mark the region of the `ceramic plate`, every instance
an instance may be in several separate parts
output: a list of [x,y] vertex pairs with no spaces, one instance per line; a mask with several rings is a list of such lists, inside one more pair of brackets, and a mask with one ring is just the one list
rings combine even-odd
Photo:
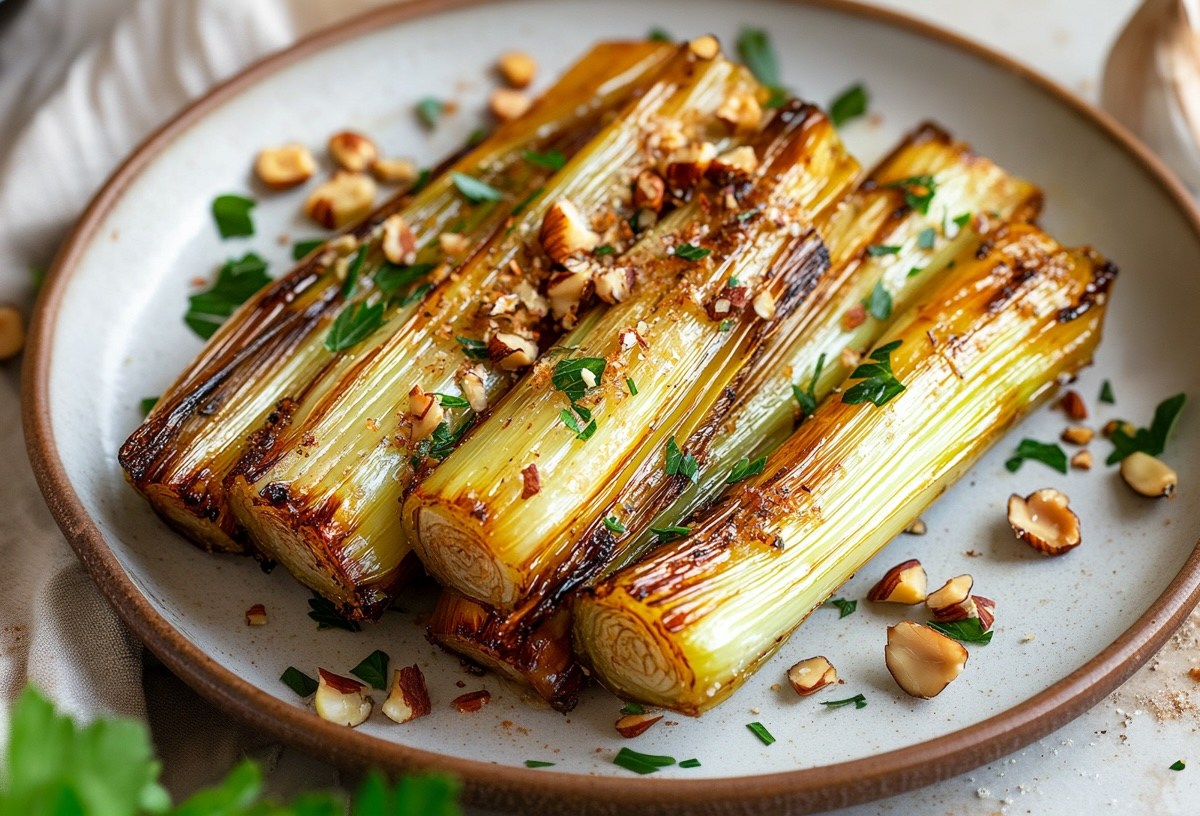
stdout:
[[[254,249],[280,273],[288,266],[288,240],[313,234],[298,215],[303,193],[261,198],[255,238],[219,242],[207,208],[218,193],[253,189],[247,170],[257,148],[294,139],[320,149],[329,134],[346,126],[374,135],[388,153],[433,162],[468,136],[492,86],[488,70],[499,52],[516,47],[537,55],[544,84],[598,38],[637,38],[656,25],[683,37],[713,30],[730,44],[743,23],[769,28],[787,79],[802,95],[824,104],[853,81],[866,82],[874,115],[844,128],[849,148],[868,165],[912,126],[930,117],[1046,191],[1045,226],[1064,243],[1092,243],[1122,266],[1099,358],[1077,383],[1099,424],[1116,415],[1147,424],[1157,400],[1183,390],[1200,397],[1194,316],[1200,303],[1200,231],[1195,213],[1158,165],[1101,115],[1022,69],[951,36],[885,13],[834,3],[639,0],[635,3],[524,0],[496,4],[410,5],[381,11],[260,64],[197,104],[139,149],[94,202],[63,252],[42,300],[27,376],[29,438],[39,478],[60,524],[122,616],[164,662],[231,714],[343,765],[446,769],[465,778],[470,801],[523,811],[616,811],[792,812],[877,797],[946,777],[1015,749],[1081,712],[1127,676],[1162,642],[1198,596],[1200,503],[1189,499],[1200,481],[1200,427],[1194,405],[1184,412],[1167,457],[1180,473],[1180,498],[1156,502],[1134,497],[1110,467],[1062,476],[1034,462],[1011,474],[1002,464],[1021,436],[1053,440],[1065,424],[1062,414],[1043,409],[1011,433],[927,514],[928,536],[899,538],[839,594],[859,599],[888,564],[919,556],[936,582],[967,571],[999,606],[993,643],[973,648],[965,674],[932,703],[908,699],[892,682],[881,659],[886,627],[904,612],[863,603],[851,617],[820,609],[763,670],[727,703],[698,719],[674,717],[629,744],[613,731],[619,702],[595,688],[568,717],[531,705],[492,677],[476,677],[424,641],[417,604],[358,634],[318,630],[305,614],[308,594],[281,570],[266,576],[250,560],[204,556],[164,527],[123,480],[114,452],[140,419],[139,400],[163,390],[201,345],[180,320],[194,277],[208,278],[222,259]],[[355,731],[323,723],[278,678],[288,665],[345,672],[375,648],[425,669],[434,703],[434,715],[402,728],[377,714]],[[1004,521],[1006,497],[1050,485],[1066,489],[1083,520],[1084,545],[1067,557],[1046,560],[1015,540]],[[864,693],[868,707],[831,710],[773,687],[791,661],[817,653],[830,655],[846,680],[842,696]],[[612,764],[622,745],[703,763],[642,778]],[[462,111],[428,134],[414,120],[413,103],[429,94],[456,97]],[[478,687],[492,691],[492,703],[476,714],[459,714],[448,701]],[[269,626],[247,628],[242,612],[254,602],[267,605]],[[760,720],[778,739],[766,747],[745,726]],[[1116,406],[1095,400],[1104,378],[1115,384]],[[526,769],[524,760],[553,761],[553,767]]]

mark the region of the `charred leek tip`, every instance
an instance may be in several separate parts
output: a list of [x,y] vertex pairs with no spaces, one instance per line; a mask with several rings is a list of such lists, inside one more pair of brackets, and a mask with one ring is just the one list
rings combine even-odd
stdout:
[[1007,428],[1052,392],[1057,381],[1089,363],[1099,337],[1114,268],[1090,251],[1066,251],[1030,225],[1013,225],[987,237],[979,249],[960,258],[923,302],[900,317],[871,355],[877,364],[851,373],[840,398],[825,402],[776,453],[764,475],[740,485],[717,508],[693,522],[690,538],[666,547],[586,591],[576,604],[576,639],[602,683],[644,702],[694,714],[724,699],[787,638],[806,616],[966,470]]

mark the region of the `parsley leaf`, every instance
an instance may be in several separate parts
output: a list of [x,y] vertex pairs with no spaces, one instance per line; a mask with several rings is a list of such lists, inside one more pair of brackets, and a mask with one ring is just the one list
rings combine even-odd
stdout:
[[966,226],[972,219],[972,212],[965,212],[953,218],[952,222],[960,229]]
[[572,404],[571,409],[561,409],[560,418],[565,425],[576,434],[576,439],[585,441],[593,436],[597,429],[597,422],[592,418],[590,410],[576,404]]
[[766,31],[762,29],[744,28],[739,33],[736,44],[741,60],[751,72],[771,92],[767,107],[779,107],[786,95],[782,88],[777,58]]
[[674,256],[691,261],[701,260],[711,254],[711,250],[706,249],[689,243],[684,243],[675,247]]
[[935,178],[931,175],[921,175],[901,179],[884,185],[885,187],[902,189],[906,204],[915,211],[923,215],[928,215],[929,206],[936,192],[937,186]]
[[856,710],[867,707],[867,701],[864,695],[860,693],[852,697],[839,700],[827,701],[820,703],[830,709],[834,709],[844,707],[853,704]]
[[663,767],[668,767],[677,763],[673,757],[667,756],[645,754],[626,748],[621,748],[613,759],[613,763],[619,766],[643,775],[656,772]]
[[190,296],[188,309],[184,317],[185,323],[201,338],[208,339],[235,310],[257,292],[271,282],[265,261],[253,252],[249,252],[240,259],[227,261],[219,271],[217,279],[210,289]]
[[451,176],[452,181],[457,189],[470,203],[477,204],[490,201],[500,201],[503,197],[502,193],[491,186],[471,176],[455,171]]
[[606,367],[606,359],[599,357],[579,357],[577,358],[564,358],[555,365],[552,375],[552,381],[555,388],[563,392],[572,403],[579,402],[587,392],[599,386]]
[[568,160],[559,150],[551,149],[544,152],[538,152],[530,150],[526,150],[522,155],[527,162],[555,171],[562,169]]
[[833,606],[839,610],[839,619],[844,618],[854,613],[857,607],[857,600],[849,600],[842,598],[833,598],[826,601],[822,606]]
[[649,30],[647,34],[646,39],[653,42],[671,42],[673,39],[670,34],[660,27],[654,27]]
[[143,416],[148,415],[161,398],[157,396],[150,397],[146,397],[141,400],[139,404]]
[[925,271],[925,267],[912,267],[908,272],[906,278],[912,278],[920,274]]
[[1105,462],[1110,465],[1116,464],[1131,454],[1140,451],[1156,457],[1164,452],[1168,436],[1186,401],[1186,394],[1180,393],[1159,403],[1149,428],[1137,428],[1131,436],[1123,427],[1118,427],[1108,439],[1115,446]]
[[386,690],[387,686],[389,657],[387,653],[377,649],[365,658],[349,672],[356,676],[376,689]]
[[818,358],[815,369],[806,389],[801,389],[799,385],[792,384],[792,390],[793,396],[798,403],[805,417],[810,416],[814,413],[817,407],[817,401],[815,390],[826,360],[826,354],[822,353]]
[[850,375],[850,379],[857,379],[861,380],[843,393],[842,402],[846,404],[858,404],[869,401],[877,406],[882,406],[905,390],[905,386],[897,380],[892,371],[890,357],[891,353],[901,346],[902,341],[896,340],[871,352],[870,358],[876,362],[859,365]]
[[761,474],[765,468],[767,456],[763,455],[753,460],[745,457],[739,459],[732,468],[726,480],[726,484],[734,484],[752,476]]
[[470,412],[458,427],[452,430],[450,422],[446,421],[441,422],[427,439],[418,444],[417,453],[417,460],[426,455],[439,461],[447,458],[460,441],[475,423],[476,415]]
[[418,101],[416,105],[416,111],[417,115],[421,121],[426,127],[431,128],[435,127],[444,111],[444,105],[440,100],[430,97],[425,97]]
[[598,257],[601,257],[615,254],[616,250],[611,244],[607,244],[596,247],[593,251],[593,254]]
[[679,447],[674,436],[670,436],[666,448],[665,472],[667,476],[683,476],[693,483],[698,482],[698,462],[692,454],[683,452]]
[[385,261],[382,266],[374,275],[374,283],[384,294],[390,297],[396,294],[399,290],[419,281],[435,268],[435,264],[429,263],[418,263],[406,266],[393,264]]
[[867,111],[869,100],[865,87],[860,83],[856,83],[845,90],[834,99],[830,106],[830,117],[835,127],[839,127],[850,120],[863,116]]
[[351,632],[361,632],[361,625],[356,621],[350,620],[344,617],[332,602],[315,594],[307,601],[311,611],[307,613],[310,618],[318,623],[318,629],[338,628]]
[[927,622],[927,626],[949,637],[963,642],[979,644],[988,644],[992,641],[993,631],[984,631],[982,624],[978,618],[968,618],[949,622],[933,621]]
[[1099,401],[1108,404],[1115,404],[1115,395],[1110,381],[1106,379],[1102,384],[1099,396]]
[[751,722],[746,726],[751,732],[755,734],[763,744],[768,746],[774,743],[776,740],[772,734],[759,722]]
[[620,713],[624,715],[636,715],[645,713],[644,707],[635,702],[628,702],[622,708]]
[[299,261],[306,257],[325,243],[325,240],[321,238],[299,240],[293,245],[292,252],[292,257],[294,261]]
[[927,250],[931,249],[935,246],[936,238],[936,230],[932,227],[927,227],[918,234],[917,240],[917,244],[919,248]]
[[367,246],[363,245],[358,249],[348,265],[346,277],[342,287],[342,295],[344,299],[348,299],[352,297],[355,291],[360,273],[365,260]]
[[463,408],[470,408],[470,404],[468,400],[460,396],[434,392],[434,395],[438,397],[439,404],[445,408],[452,408],[456,409]]
[[605,528],[611,532],[620,534],[627,532],[627,528],[616,516],[606,516],[603,521]]
[[1170,770],[1175,771],[1181,771],[1185,769],[1186,765],[1183,760],[1177,760],[1168,766]]
[[898,245],[892,245],[872,244],[867,247],[867,254],[871,257],[876,257],[899,254],[902,247]]
[[547,761],[535,760],[525,760],[524,763],[525,767],[530,768],[535,768],[552,767],[557,763]]
[[222,238],[253,236],[255,231],[251,213],[256,204],[254,200],[238,195],[227,194],[218,196],[213,200],[211,207],[212,214],[219,233]]
[[659,543],[665,543],[685,537],[690,534],[690,528],[686,526],[675,525],[661,528],[655,527],[650,527],[649,530],[656,535]]
[[382,326],[384,303],[369,304],[362,302],[349,304],[338,314],[324,340],[324,346],[328,351],[336,353],[346,350],[360,343]]
[[1026,460],[1038,461],[1064,474],[1068,473],[1068,458],[1062,448],[1057,443],[1043,443],[1036,440],[1026,438],[1021,440],[1014,455],[1006,461],[1005,466],[1010,472],[1016,472]]
[[628,387],[630,396],[636,396],[638,393],[638,389],[635,381],[631,377],[627,377],[626,380],[627,387]]
[[280,680],[291,689],[300,697],[306,697],[314,693],[318,687],[318,681],[294,667],[290,666],[281,675]]
[[893,298],[884,286],[882,280],[877,282],[869,297],[865,302],[864,306],[870,315],[877,320],[886,321],[891,317],[893,309]]
[[480,360],[488,358],[487,345],[484,341],[476,339],[460,336],[456,336],[455,339],[462,349],[465,356],[469,359],[475,359]]
[[687,769],[701,767],[701,763],[698,758],[690,758],[690,759],[679,761],[678,767]]

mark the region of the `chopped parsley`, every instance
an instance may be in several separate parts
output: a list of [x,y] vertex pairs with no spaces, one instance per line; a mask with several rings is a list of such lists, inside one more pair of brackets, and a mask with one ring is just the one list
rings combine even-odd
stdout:
[[336,353],[346,350],[363,341],[383,325],[384,303],[368,304],[364,302],[350,304],[338,314],[324,340],[324,346],[328,351]]
[[628,702],[621,710],[620,714],[627,715],[639,715],[645,713],[644,707],[635,702]]
[[156,396],[141,398],[139,405],[143,416],[148,415],[158,402],[160,397]]
[[189,296],[188,309],[184,317],[185,322],[196,334],[205,339],[210,338],[225,320],[241,305],[262,288],[272,281],[267,273],[267,263],[252,251],[237,260],[231,259],[222,266],[212,287],[205,291]]
[[606,244],[597,247],[593,252],[594,256],[601,257],[615,254],[616,250],[611,244]]
[[338,628],[351,632],[361,632],[361,626],[357,621],[349,620],[342,615],[332,602],[322,597],[315,595],[307,601],[311,611],[307,613],[310,618],[318,623],[318,629]]
[[1106,404],[1115,404],[1115,395],[1110,381],[1106,379],[1103,381],[1099,395],[1099,401]]
[[870,295],[863,304],[869,314],[878,321],[886,321],[891,317],[893,309],[893,299],[881,280],[876,283]]
[[566,157],[560,151],[553,149],[542,152],[527,150],[522,154],[524,159],[529,163],[555,171],[562,169],[565,165],[567,161]]
[[746,726],[763,744],[768,746],[774,743],[777,739],[759,722],[751,722]]
[[1010,472],[1016,472],[1026,460],[1032,460],[1040,462],[1064,474],[1068,473],[1068,458],[1063,449],[1057,443],[1045,443],[1026,438],[1021,440],[1014,455],[1006,461],[1005,466]]
[[666,448],[665,472],[667,476],[682,476],[694,483],[698,481],[698,462],[692,454],[683,452],[679,447],[674,436],[670,436]]
[[630,396],[636,396],[638,393],[638,389],[635,381],[631,377],[627,377],[626,382],[629,392]]
[[1175,771],[1181,771],[1185,769],[1187,764],[1182,760],[1177,760],[1169,766],[1168,766],[1170,770]]
[[433,288],[433,283],[426,282],[414,288],[398,301],[399,306],[406,307],[423,299]]
[[857,379],[861,380],[843,393],[842,402],[846,404],[858,404],[869,401],[877,406],[882,406],[906,389],[892,372],[890,354],[902,345],[902,340],[896,340],[871,352],[870,357],[874,362],[859,365],[850,375],[850,379]]
[[851,705],[854,705],[856,710],[867,707],[867,701],[864,695],[860,693],[852,697],[839,700],[827,701],[820,703],[830,709],[835,709]]
[[377,649],[365,658],[357,665],[350,670],[351,674],[359,678],[373,687],[380,690],[387,690],[389,654]]
[[485,128],[480,127],[473,130],[468,136],[466,141],[466,145],[469,149],[475,147],[482,143],[489,135],[489,131]]
[[978,618],[967,618],[961,620],[948,622],[934,621],[927,622],[927,626],[951,638],[964,642],[978,644],[987,644],[991,642],[993,633],[991,630],[985,632],[982,624]]
[[462,349],[465,356],[469,359],[481,360],[488,358],[487,345],[484,341],[472,338],[468,338],[463,336],[456,336],[455,339]]
[[434,396],[438,397],[439,404],[445,408],[461,409],[462,408],[470,408],[470,402],[461,396],[445,394],[438,392],[434,392]]
[[342,287],[342,295],[344,299],[348,299],[352,297],[356,288],[360,273],[365,260],[367,246],[364,245],[359,248],[348,265],[346,277]]
[[898,245],[894,245],[872,244],[867,247],[867,252],[870,257],[876,257],[899,254],[902,247]]
[[422,279],[436,267],[431,263],[418,263],[410,265],[397,265],[386,261],[374,277],[375,284],[385,295],[392,296],[400,290]]
[[460,172],[451,173],[451,179],[457,189],[470,203],[477,204],[493,201],[499,201],[503,198],[503,194],[493,187],[473,177]]
[[280,677],[280,680],[291,689],[300,697],[306,697],[314,693],[318,687],[318,681],[294,667],[289,666]]
[[734,484],[753,476],[761,474],[764,471],[767,458],[766,454],[753,460],[745,457],[740,459],[735,463],[726,479],[726,484]]
[[226,194],[217,196],[211,204],[211,211],[220,236],[224,239],[234,237],[242,237],[253,236],[255,231],[251,213],[256,204],[254,200],[238,195]]
[[727,318],[722,320],[718,326],[718,332],[725,333],[730,332],[735,322],[731,319]]
[[674,254],[678,257],[691,261],[697,261],[702,259],[711,254],[711,250],[706,249],[689,243],[684,243],[675,247]]
[[620,534],[628,531],[626,527],[616,516],[606,516],[603,521],[605,528],[611,532]]
[[931,175],[922,175],[909,177],[888,183],[886,187],[903,189],[905,203],[915,211],[923,215],[928,215],[929,206],[936,192],[937,186],[935,178]]
[[672,42],[673,40],[672,36],[662,28],[658,27],[653,27],[647,32],[646,39],[653,42]]
[[325,239],[319,238],[299,240],[292,246],[292,256],[293,260],[298,261],[306,257],[325,243]]
[[932,227],[927,227],[918,234],[917,240],[917,244],[919,248],[927,250],[931,249],[935,246],[936,238],[936,230]]
[[696,758],[690,758],[690,759],[679,761],[678,767],[686,769],[701,767],[701,762]]
[[1180,393],[1157,404],[1150,428],[1138,428],[1131,434],[1119,425],[1108,440],[1115,446],[1105,462],[1110,465],[1118,463],[1131,454],[1140,451],[1152,456],[1158,456],[1164,452],[1168,436],[1186,401],[1186,394]]
[[867,111],[869,100],[865,87],[860,83],[856,83],[845,90],[833,100],[830,106],[830,118],[836,128],[851,120],[863,116]]
[[849,600],[842,598],[833,598],[826,601],[822,606],[831,606],[839,609],[839,619],[844,618],[854,613],[857,607],[857,600]]
[[676,764],[676,760],[672,757],[668,756],[644,754],[627,748],[621,748],[614,757],[613,763],[623,768],[643,775],[656,772],[661,768]]
[[444,112],[445,106],[443,102],[437,99],[430,97],[424,97],[418,101],[415,108],[418,117],[425,126],[429,128],[435,127]]
[[908,272],[906,277],[911,278],[916,276],[925,271],[925,268],[921,267],[912,267]]
[[649,530],[656,535],[659,543],[665,543],[686,537],[691,532],[689,526],[674,525],[662,528],[654,527],[650,527]]
[[767,107],[779,107],[786,96],[781,83],[777,58],[766,30],[746,27],[741,30],[737,39],[736,46],[742,61],[751,72],[770,92],[770,97],[767,103]]
[[822,353],[818,359],[812,376],[806,389],[802,389],[799,385],[792,384],[792,393],[806,417],[812,415],[817,407],[817,400],[815,390],[826,360],[826,354]]
[[535,760],[525,760],[524,763],[525,767],[530,768],[535,768],[552,767],[557,763],[547,761]]
[[599,386],[606,367],[606,359],[601,357],[579,357],[577,358],[565,358],[559,361],[553,369],[552,380],[554,387],[564,393],[572,403],[576,403],[584,397],[587,392]]
[[424,440],[418,445],[418,462],[420,457],[426,455],[436,460],[441,461],[448,457],[460,441],[475,423],[477,417],[472,413],[467,415],[465,419],[457,428],[452,430],[450,423],[446,421],[441,422],[434,430],[428,439]]
[[560,413],[560,419],[569,429],[575,433],[577,439],[585,441],[593,436],[597,429],[597,423],[592,417],[591,412],[582,406],[573,403],[570,409],[563,409]]
[[965,212],[953,218],[952,222],[960,229],[964,228],[972,219],[972,212]]

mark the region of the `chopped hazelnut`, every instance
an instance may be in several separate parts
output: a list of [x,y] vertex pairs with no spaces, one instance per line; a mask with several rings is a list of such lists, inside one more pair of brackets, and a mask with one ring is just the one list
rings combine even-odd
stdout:
[[493,91],[489,100],[489,109],[496,118],[503,122],[514,120],[525,114],[533,103],[526,94],[518,90],[507,88],[498,88]]
[[466,236],[459,233],[450,232],[440,233],[438,238],[441,251],[450,258],[460,259],[466,256],[470,249],[470,241]]
[[388,697],[382,707],[383,713],[395,722],[403,724],[430,714],[432,709],[425,679],[418,665],[414,665],[394,670],[392,686]]
[[555,262],[561,264],[576,254],[593,251],[600,241],[600,236],[592,230],[578,208],[569,199],[561,198],[553,203],[543,218],[539,238],[541,245],[548,256]]
[[663,719],[663,715],[649,712],[622,715],[615,723],[616,729],[621,736],[628,739],[638,736]]
[[418,385],[414,385],[409,394],[409,413],[412,423],[410,438],[413,443],[417,442],[431,435],[444,418],[444,410],[440,405],[436,395],[427,393]]
[[314,702],[316,712],[322,719],[345,726],[356,727],[368,718],[372,709],[372,700],[365,693],[365,685],[355,680],[328,672],[322,668],[318,668],[319,680]]
[[892,567],[868,593],[868,600],[876,602],[885,602],[912,605],[926,600],[927,578],[925,569],[918,560],[910,559]]
[[865,307],[861,304],[856,304],[843,314],[841,320],[841,325],[844,331],[850,331],[862,325],[866,320],[867,315]]
[[720,47],[719,42],[715,36],[706,34],[698,37],[689,42],[689,51],[694,55],[700,59],[707,60],[711,60],[717,57],[720,53]]
[[960,643],[926,626],[910,621],[904,621],[888,628],[885,661],[887,668],[901,689],[911,696],[928,699],[938,695],[946,686],[960,675],[968,659],[968,652]]
[[613,304],[624,301],[629,295],[632,290],[635,280],[635,270],[631,267],[612,267],[605,270],[596,276],[594,282],[597,296],[606,303]]
[[268,621],[265,606],[262,604],[254,604],[245,611],[245,621],[248,626],[261,626],[266,625]]
[[485,705],[490,702],[491,695],[489,691],[483,689],[458,696],[452,702],[452,706],[461,713],[473,713],[478,711]]
[[644,169],[636,176],[633,188],[633,202],[636,208],[650,210],[656,213],[662,209],[665,195],[665,180],[651,169]]
[[973,577],[968,574],[958,576],[947,581],[944,585],[927,596],[926,604],[936,619],[942,621],[961,620],[970,617],[976,617],[970,593],[973,586]]
[[383,226],[381,245],[382,251],[389,262],[398,265],[410,265],[416,260],[417,240],[415,235],[401,214],[393,214],[384,221]]
[[536,360],[538,353],[538,346],[532,341],[512,333],[497,333],[490,339],[487,350],[489,358],[503,370],[512,371],[530,366]]
[[762,108],[754,93],[748,91],[743,93],[739,93],[729,96],[717,111],[717,118],[723,122],[735,133],[746,134],[757,130],[762,121],[763,113]]
[[750,176],[758,169],[759,161],[753,147],[745,145],[730,149],[720,155],[712,162],[710,169],[721,174],[730,173],[741,176]]
[[1122,459],[1120,467],[1121,477],[1131,489],[1141,495],[1154,498],[1170,497],[1174,493],[1177,483],[1177,473],[1159,459],[1140,451],[1136,451]]
[[796,693],[801,696],[808,696],[829,686],[842,683],[835,668],[825,656],[817,656],[797,662],[788,669],[786,675],[791,686]]
[[927,525],[922,519],[917,518],[905,528],[904,532],[908,534],[920,536],[927,534]]
[[379,158],[371,166],[371,171],[377,180],[384,183],[401,185],[406,187],[413,184],[419,176],[419,170],[413,161],[406,159],[395,159]]
[[255,172],[259,179],[270,188],[278,190],[294,187],[308,180],[316,171],[317,165],[310,151],[301,144],[289,144],[281,147],[265,149],[259,152],[255,164]]
[[342,169],[354,173],[359,173],[369,170],[379,157],[379,152],[374,142],[362,134],[352,131],[343,131],[332,136],[328,143],[328,149],[333,159]]
[[667,160],[664,173],[665,181],[673,192],[684,192],[696,186],[704,176],[710,165],[717,156],[716,147],[709,141],[690,144],[671,153]]
[[776,310],[776,306],[774,298],[769,291],[763,289],[755,298],[753,302],[753,307],[757,316],[764,320],[769,320],[774,318]]
[[1069,390],[1059,400],[1058,405],[1070,419],[1077,421],[1085,420],[1088,416],[1087,406],[1078,392],[1073,390]]
[[497,69],[506,83],[515,88],[523,89],[530,85],[535,75],[537,66],[533,57],[526,53],[513,51],[502,54],[497,63]]
[[531,463],[521,470],[523,485],[521,495],[521,499],[527,499],[539,493],[541,489],[541,480],[536,463]]
[[1019,538],[1046,555],[1060,555],[1079,545],[1081,541],[1079,517],[1069,508],[1069,498],[1062,492],[1052,488],[1046,488],[1022,497],[1014,493],[1008,501],[1008,521]]
[[1093,464],[1093,457],[1090,451],[1085,449],[1077,452],[1070,458],[1070,465],[1076,469],[1085,470],[1090,470]]
[[1076,445],[1085,445],[1089,443],[1094,436],[1094,432],[1091,428],[1081,425],[1070,425],[1061,433],[1061,439],[1065,442]]
[[331,179],[318,186],[310,195],[305,205],[305,213],[317,223],[329,229],[339,229],[361,220],[369,213],[374,203],[376,188],[372,179],[364,174],[340,171]]
[[558,319],[569,319],[583,299],[584,295],[591,283],[591,275],[585,272],[563,272],[552,276],[548,284],[546,293],[552,315]]
[[1112,436],[1118,429],[1127,435],[1134,436],[1136,432],[1136,427],[1130,423],[1115,419],[1107,422],[1102,429],[1102,435],[1107,438]]
[[464,397],[476,413],[481,413],[488,408],[488,397],[483,372],[473,367],[463,372],[459,378],[459,385]]

